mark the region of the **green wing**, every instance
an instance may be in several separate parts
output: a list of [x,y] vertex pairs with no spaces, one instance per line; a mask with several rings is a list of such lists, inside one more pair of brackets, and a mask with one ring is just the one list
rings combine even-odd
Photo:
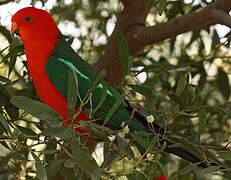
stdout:
[[[52,83],[66,99],[67,98],[68,80],[67,76],[69,71],[73,71],[76,75],[78,80],[78,87],[81,98],[84,98],[90,88],[92,87],[97,75],[96,71],[87,63],[79,57],[62,37],[60,43],[56,45],[55,50],[46,64],[46,72],[49,78]],[[119,92],[110,86],[107,86],[107,95],[101,107],[94,114],[95,118],[100,119],[103,121],[115,102],[122,97]],[[108,125],[114,128],[120,128],[123,121],[127,121],[130,117],[129,113],[125,107],[126,103],[123,101],[119,108],[114,112],[109,121]],[[102,96],[103,90],[102,84],[99,84],[96,88],[92,93],[92,102],[93,110],[97,106]],[[141,123],[134,119],[129,125],[132,130],[144,130],[145,128]],[[89,103],[85,105],[86,108],[90,108]],[[80,102],[78,99],[77,103],[79,104]]]

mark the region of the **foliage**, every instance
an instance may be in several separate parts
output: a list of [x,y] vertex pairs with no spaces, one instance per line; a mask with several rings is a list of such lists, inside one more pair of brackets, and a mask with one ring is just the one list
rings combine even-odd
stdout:
[[[127,132],[126,125],[116,132],[104,126],[95,123],[94,119],[88,122],[80,122],[79,126],[84,127],[93,137],[80,134],[74,130],[76,124],[66,128],[59,116],[55,111],[38,101],[31,79],[29,78],[22,44],[16,40],[10,43],[9,47],[0,51],[1,64],[8,69],[8,77],[0,75],[0,178],[5,179],[13,179],[21,177],[28,179],[52,179],[57,175],[61,174],[67,179],[96,179],[115,179],[119,178],[136,179],[151,179],[163,173],[170,179],[210,179],[214,174],[223,179],[230,179],[230,160],[231,154],[229,146],[230,128],[230,81],[229,74],[230,66],[228,49],[230,45],[230,32],[223,38],[219,37],[217,31],[212,24],[201,29],[184,34],[145,48],[134,57],[129,56],[124,35],[118,32],[118,41],[121,60],[126,75],[121,92],[143,115],[152,115],[155,122],[165,129],[166,133],[163,137],[153,133],[135,132]],[[108,42],[109,34],[106,27],[117,13],[115,1],[98,1],[90,0],[86,1],[80,0],[65,4],[62,0],[57,0],[57,3],[49,10],[59,24],[65,21],[74,23],[77,28],[85,29],[85,33],[77,37],[81,43],[78,53],[85,59],[92,63],[98,59],[106,42],[96,43],[99,37],[104,37]],[[201,4],[187,3],[183,1],[176,1],[158,0],[152,9],[147,20],[146,24],[155,24],[169,20],[177,16],[186,14],[201,7]],[[215,162],[216,165],[205,168],[197,167],[198,163],[190,163],[164,152],[166,145],[163,140],[170,138],[177,142],[188,151],[193,153],[203,161]],[[99,142],[104,141],[104,162],[99,166],[91,155],[88,144],[93,139]],[[70,89],[76,89],[75,82],[70,80],[68,105],[70,115],[73,111],[73,98],[78,96],[77,92]],[[24,66],[24,72],[20,72],[14,64],[21,62]],[[76,12],[82,16],[83,21],[76,21]],[[47,1],[37,1],[33,4],[40,2],[46,7]],[[149,128],[153,131],[153,123],[149,123]],[[95,109],[89,109],[90,115]],[[212,2],[202,1],[207,4]],[[87,96],[86,101],[91,100]]]

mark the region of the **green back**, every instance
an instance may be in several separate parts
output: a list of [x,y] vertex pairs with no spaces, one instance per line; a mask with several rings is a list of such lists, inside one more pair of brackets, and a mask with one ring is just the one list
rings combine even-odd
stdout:
[[[67,98],[68,86],[68,72],[72,71],[76,74],[78,81],[78,87],[79,93],[82,99],[84,98],[90,88],[92,87],[97,75],[96,71],[87,63],[79,57],[69,45],[61,35],[60,41],[56,46],[54,51],[50,58],[46,64],[46,72],[49,78],[52,83],[66,99]],[[107,86],[107,95],[101,107],[94,114],[95,118],[99,119],[103,121],[107,114],[114,104],[118,99],[122,98],[120,93],[111,86]],[[114,128],[119,129],[123,121],[127,121],[130,117],[129,113],[125,107],[126,103],[123,101],[119,108],[114,112],[109,121],[108,125]],[[99,84],[93,92],[92,97],[92,104],[93,110],[97,106],[102,96],[103,88],[102,84]],[[132,131],[141,130],[145,130],[145,126],[135,119],[130,122],[129,126]],[[91,108],[89,103],[84,106],[86,108]],[[79,98],[76,104],[80,104]]]

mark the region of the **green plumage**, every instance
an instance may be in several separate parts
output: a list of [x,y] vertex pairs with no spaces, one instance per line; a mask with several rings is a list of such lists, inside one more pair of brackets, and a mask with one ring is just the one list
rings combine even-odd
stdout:
[[[60,37],[60,41],[55,47],[55,49],[50,58],[47,62],[46,67],[46,72],[49,78],[52,83],[67,100],[68,84],[68,72],[72,71],[76,74],[78,81],[78,87],[81,98],[84,98],[90,88],[92,87],[97,75],[96,71],[87,63],[78,56],[61,35]],[[95,112],[94,117],[101,120],[103,122],[107,114],[110,110],[117,100],[122,98],[121,94],[116,90],[110,86],[107,86],[107,95],[101,107]],[[123,121],[128,121],[130,117],[129,111],[125,108],[126,104],[123,100],[119,107],[113,114],[107,124],[113,128],[119,129]],[[93,110],[97,106],[99,102],[103,92],[103,87],[100,83],[93,92],[92,97],[92,102]],[[141,130],[145,130],[145,126],[138,121],[134,118],[130,121],[129,126],[132,131]],[[84,106],[86,108],[91,108],[89,103]],[[77,100],[77,104],[81,104],[79,100]]]

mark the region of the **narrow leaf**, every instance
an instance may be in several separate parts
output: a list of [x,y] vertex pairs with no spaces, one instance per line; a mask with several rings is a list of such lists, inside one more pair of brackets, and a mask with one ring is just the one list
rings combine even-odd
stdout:
[[187,139],[182,138],[182,140],[181,141],[186,150],[187,150],[195,155],[202,160],[203,159],[200,152],[199,151],[195,146],[186,140]]
[[36,173],[37,178],[41,180],[46,180],[48,179],[47,176],[46,170],[42,163],[35,153],[33,152],[31,152],[32,155],[35,161]]
[[64,168],[61,169],[61,173],[62,175],[65,179],[66,180],[76,180],[77,178],[74,172],[67,168],[62,167]]
[[98,179],[100,172],[97,164],[96,163],[96,162],[90,154],[90,153],[84,145],[80,143],[80,141],[74,136],[71,141],[71,150],[74,156],[77,161],[79,166],[81,167],[83,171],[89,175],[91,174],[92,175]]
[[0,91],[1,97],[2,95],[8,98],[11,98],[11,95],[4,86],[0,83]]
[[207,173],[213,173],[213,172],[221,169],[223,167],[221,166],[212,166],[208,167],[202,170],[202,172]]
[[220,67],[218,69],[217,82],[219,90],[225,99],[225,100],[229,100],[228,99],[230,96],[230,85],[228,77],[226,73],[223,69],[224,68]]
[[231,161],[231,151],[222,151],[224,152],[219,152],[219,157],[225,160]]
[[103,90],[100,100],[97,105],[93,111],[93,115],[98,109],[99,111],[99,109],[102,105],[107,96],[107,86],[106,82],[102,82],[103,88]]
[[68,73],[68,88],[67,99],[68,115],[69,119],[71,119],[73,117],[75,109],[77,103],[78,89],[77,85],[74,79],[74,73],[75,72],[71,71],[69,72]]
[[115,161],[118,159],[116,158],[120,158],[120,155],[114,152],[110,152],[106,157],[104,162],[103,163],[102,167],[106,167],[110,165]]
[[30,136],[36,136],[37,134],[33,131],[31,129],[20,126],[16,124],[14,125],[24,134]]
[[215,49],[218,44],[220,44],[220,38],[216,30],[214,30],[213,35],[212,41],[213,39],[212,44],[212,49]]
[[177,174],[182,175],[184,175],[190,172],[196,167],[197,167],[198,164],[200,164],[200,162],[192,164],[191,164],[182,169],[178,171],[177,170]]
[[60,169],[63,162],[64,161],[59,159],[55,159],[50,162],[49,163],[46,168],[46,172],[47,172],[48,179],[53,179],[58,173]]
[[153,149],[153,148],[159,140],[159,135],[155,135],[149,144],[149,148],[150,150]]
[[165,11],[167,4],[167,0],[160,0],[158,6],[158,12],[160,16],[161,16],[164,11]]
[[52,128],[48,128],[44,129],[45,130],[41,133],[46,136],[58,137],[65,140],[69,140],[69,141],[71,140],[73,136],[73,132],[71,128],[67,127],[56,127]]
[[129,159],[134,158],[134,154],[128,143],[127,143],[125,139],[119,136],[116,137],[116,138],[118,142],[118,144],[120,148],[121,153],[123,153],[128,156]]
[[178,104],[182,107],[184,107],[184,103],[180,96],[178,96],[174,94],[170,94],[168,95],[171,99],[171,100]]
[[0,76],[0,81],[3,82],[7,83],[11,82],[11,80],[1,75]]
[[137,133],[130,133],[131,137],[143,148],[146,150],[148,147],[148,141],[147,143],[143,137],[142,137]]
[[124,99],[123,98],[122,96],[121,98],[117,99],[117,100],[113,105],[112,107],[108,112],[104,120],[103,126],[104,125],[106,125],[112,116],[122,103]]
[[49,125],[54,126],[52,127],[60,126],[64,123],[63,122],[59,114],[54,110],[48,106],[42,103],[31,99],[27,97],[21,96],[15,96],[11,98],[10,102],[17,107],[22,109],[26,112],[42,120],[43,120],[47,121]]
[[128,73],[129,69],[129,55],[128,46],[125,38],[122,32],[118,32],[117,35],[117,41],[118,39],[117,43],[118,41],[119,54],[120,60],[124,74],[125,77]]
[[17,58],[17,54],[13,53],[12,53],[10,57],[9,67],[8,76],[9,77],[15,66]]
[[154,93],[151,92],[153,92],[150,88],[140,85],[135,85],[129,84],[130,87],[137,92],[145,96],[150,96]]
[[176,91],[176,95],[180,96],[184,89],[185,89],[186,84],[186,80],[187,78],[185,73],[184,75],[182,75],[178,81]]
[[12,134],[12,133],[9,127],[9,125],[7,121],[2,115],[1,113],[0,115],[0,122],[8,134],[9,133],[11,136]]
[[203,109],[202,108],[199,114],[199,140],[200,142],[200,137],[206,124],[206,111]]
[[5,167],[8,163],[9,162],[12,155],[13,154],[8,153],[10,154],[8,154],[5,156],[1,156],[0,159],[0,167],[1,169]]

